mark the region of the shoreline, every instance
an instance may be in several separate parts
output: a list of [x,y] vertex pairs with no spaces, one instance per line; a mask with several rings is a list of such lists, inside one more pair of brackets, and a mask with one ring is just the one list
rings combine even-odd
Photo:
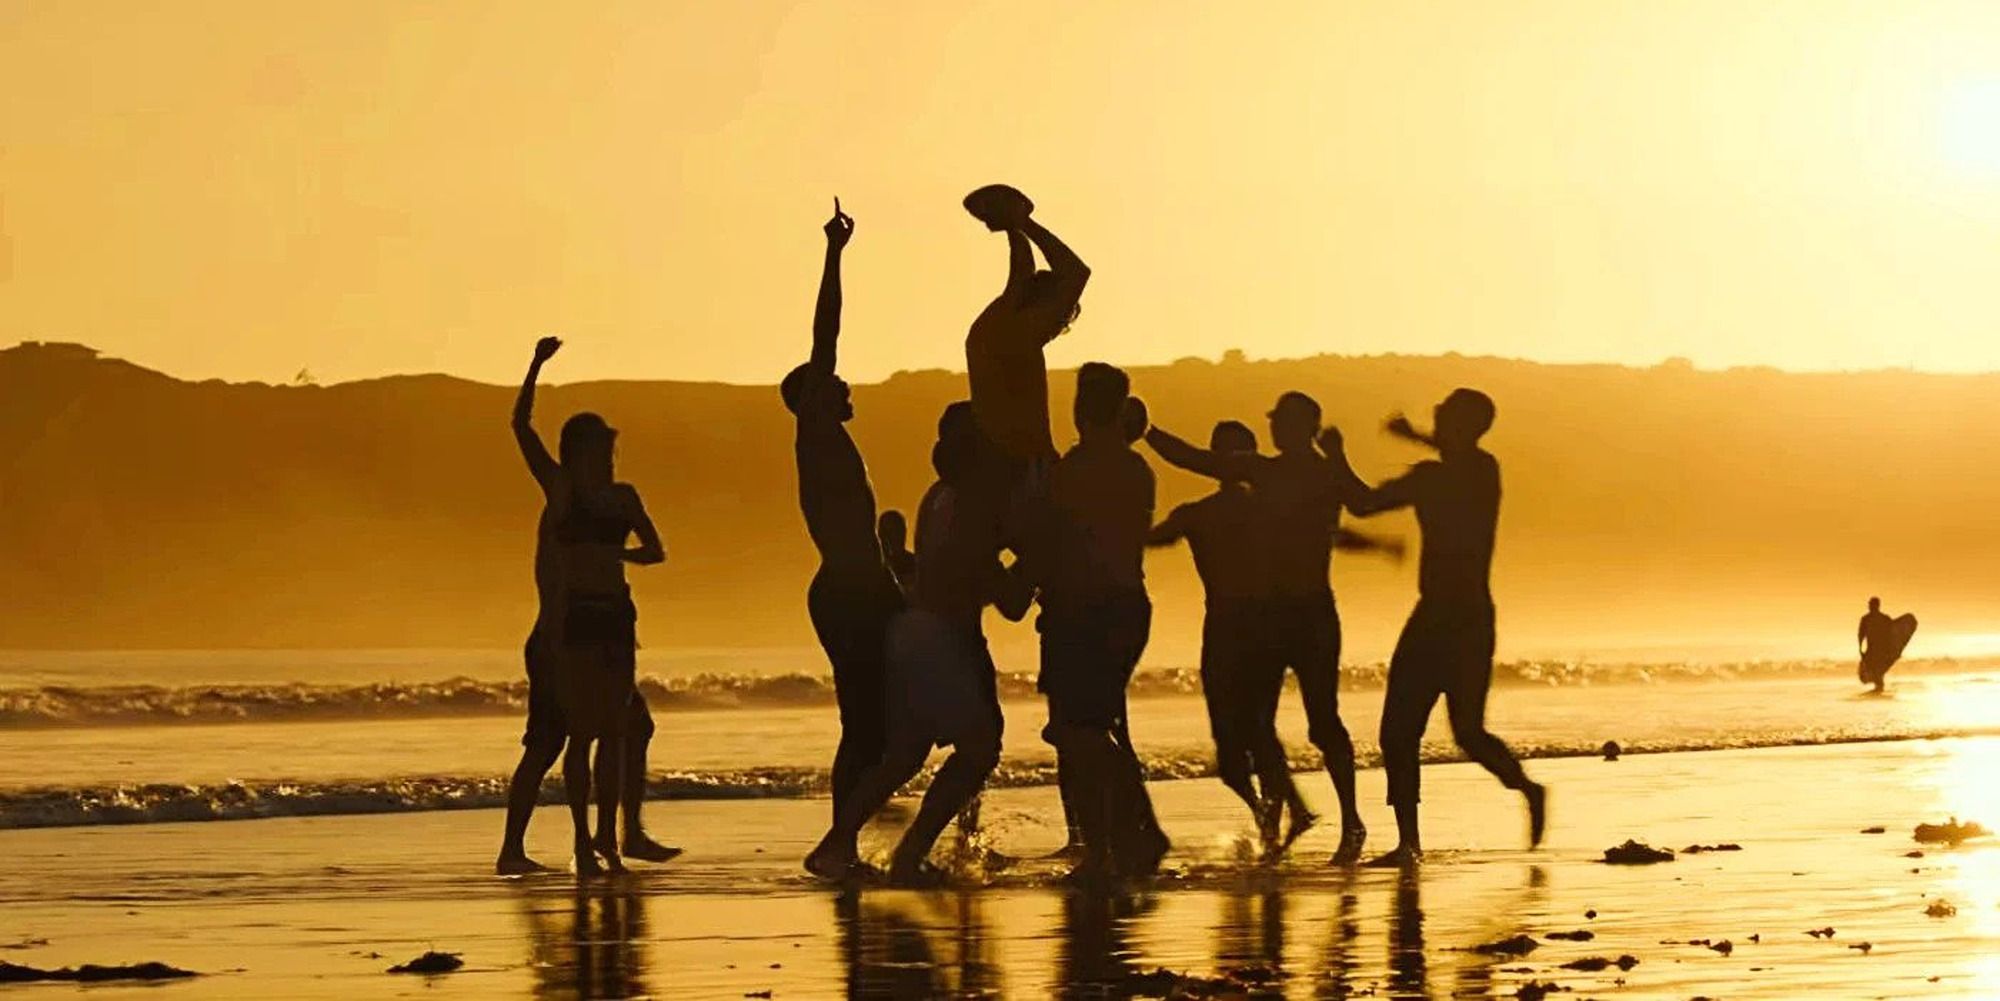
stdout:
[[[1176,845],[1167,878],[1105,898],[1045,886],[1036,873],[1002,874],[989,885],[925,892],[868,889],[844,896],[804,876],[797,863],[827,818],[825,800],[673,801],[648,804],[649,827],[689,853],[676,862],[581,886],[566,872],[509,881],[486,875],[500,825],[497,811],[273,820],[233,826],[227,839],[196,823],[0,832],[8,935],[49,940],[4,958],[38,966],[158,960],[207,975],[142,989],[222,998],[667,996],[733,998],[768,989],[776,996],[1087,996],[1160,968],[1209,976],[1250,967],[1277,971],[1268,997],[1423,996],[1429,992],[1510,997],[1531,981],[1630,998],[1853,996],[1991,997],[1999,989],[2000,847],[1971,843],[1948,850],[1913,843],[1915,822],[2000,817],[2000,791],[1987,791],[2000,738],[1648,755],[1614,763],[1569,759],[1530,766],[1553,789],[1551,842],[1540,852],[1522,850],[1520,801],[1467,764],[1426,769],[1426,837],[1433,853],[1410,886],[1391,872],[1335,870],[1323,864],[1336,834],[1322,824],[1276,869],[1242,864],[1248,818],[1216,781],[1155,782],[1157,808]],[[986,810],[995,846],[1025,858],[1060,844],[1059,810],[1048,789],[995,791]],[[1734,841],[1744,848],[1629,869],[1597,862],[1603,849],[1632,837],[1666,847]],[[465,970],[408,981],[382,971],[431,948],[464,953]],[[530,831],[530,849],[547,864],[565,860],[565,817],[544,808]],[[1379,771],[1360,778],[1374,848],[1392,840]],[[1537,944],[1526,957],[1492,957],[1472,949],[1523,933]],[[1565,969],[1563,964],[1627,953],[1640,961],[1631,971]],[[1305,784],[1316,806],[1332,804],[1324,777]],[[1592,931],[1591,942],[1549,940],[1549,932]],[[1950,901],[1954,917],[1927,917],[1930,900]],[[878,853],[892,831],[872,829],[863,843]],[[1731,940],[1730,954],[1687,942]],[[1827,925],[1839,930],[1831,941],[1804,934]]]

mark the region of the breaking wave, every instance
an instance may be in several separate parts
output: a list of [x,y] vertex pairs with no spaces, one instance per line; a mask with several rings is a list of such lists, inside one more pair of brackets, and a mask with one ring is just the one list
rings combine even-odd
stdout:
[[[526,680],[489,681],[460,677],[435,682],[328,685],[307,683],[187,686],[57,686],[0,689],[0,728],[385,719],[519,714],[525,710]],[[1580,661],[1514,661],[1497,666],[1496,681],[1502,685],[1570,686],[1826,676],[1852,673],[1847,661],[1803,660],[1724,663],[1599,663]],[[704,674],[672,679],[642,677],[640,685],[655,712],[708,711],[770,707],[833,706],[835,699],[829,675]],[[1130,693],[1137,698],[1200,693],[1199,672],[1186,668],[1144,670],[1133,679]],[[1351,687],[1380,687],[1387,669],[1380,663],[1344,666],[1344,684]],[[1033,674],[1010,672],[1000,678],[1003,699],[1034,697]],[[1943,660],[1917,663],[1934,671],[1969,669],[1976,665]]]

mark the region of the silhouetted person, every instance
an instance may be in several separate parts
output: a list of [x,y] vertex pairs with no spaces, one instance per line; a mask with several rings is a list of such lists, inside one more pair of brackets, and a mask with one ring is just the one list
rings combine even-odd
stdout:
[[[564,613],[564,580],[558,566],[561,541],[557,536],[557,506],[546,502],[538,520],[534,569],[539,606],[536,623],[523,652],[529,678],[528,717],[522,741],[523,755],[510,781],[503,845],[495,865],[497,874],[513,875],[545,871],[524,852],[525,831],[537,802],[544,777],[563,752],[569,733],[557,676],[555,639]],[[628,706],[621,801],[625,813],[623,856],[664,862],[680,854],[680,849],[660,845],[646,834],[641,823],[647,749],[655,728],[647,704],[635,688]],[[539,340],[513,412],[513,432],[531,471],[546,493],[562,474],[532,427],[533,399],[541,368],[561,345],[552,337]]]
[[[537,555],[537,576],[543,602],[531,646],[551,658],[541,672],[551,685],[568,744],[563,756],[565,788],[573,822],[577,873],[584,875],[600,873],[599,856],[613,869],[621,869],[621,849],[634,849],[635,857],[670,857],[678,852],[646,841],[619,842],[617,824],[621,801],[633,836],[643,792],[643,749],[638,765],[625,767],[626,736],[647,713],[635,686],[636,612],[625,578],[624,563],[657,564],[665,560],[663,544],[635,488],[614,478],[615,431],[596,413],[578,413],[564,423],[559,442],[560,461],[550,455],[531,425],[534,390],[541,366],[561,348],[559,339],[541,339],[516,404],[513,425],[518,445],[545,498]],[[509,843],[503,850],[500,868],[507,870],[527,861],[510,817]],[[531,656],[531,721],[523,769],[536,750],[533,690],[538,672]],[[594,771],[599,810],[596,838],[589,834],[588,809]],[[639,546],[627,548],[626,541],[636,535]],[[638,774],[628,787],[627,772]]]
[[787,375],[779,387],[786,406],[796,417],[795,452],[801,510],[821,563],[807,590],[807,607],[816,635],[831,664],[842,730],[832,769],[833,810],[837,816],[865,770],[881,759],[886,738],[884,707],[887,626],[903,606],[902,592],[887,564],[877,532],[875,498],[863,460],[845,424],[853,415],[848,385],[835,373],[842,304],[841,260],[854,224],[835,202],[835,215],[825,224],[826,252],[814,317],[812,357]]
[[897,790],[919,772],[933,746],[950,746],[954,751],[935,774],[913,821],[892,854],[889,879],[903,886],[934,882],[941,877],[925,860],[944,827],[976,797],[999,760],[1003,724],[994,669],[980,622],[984,606],[994,603],[1010,620],[1024,617],[1031,597],[1025,585],[999,561],[1002,531],[992,446],[980,432],[968,402],[947,406],[933,450],[933,465],[939,476],[919,505],[916,527],[916,585],[910,606],[889,625],[887,698],[888,738],[884,757],[863,775],[829,831],[805,862],[808,870],[825,878],[841,878],[860,862],[854,848],[859,830]]
[[1073,415],[1080,440],[1051,467],[1048,478],[1054,537],[1040,589],[1041,670],[1037,685],[1048,699],[1049,721],[1043,737],[1057,748],[1059,779],[1085,848],[1081,872],[1095,875],[1151,873],[1169,846],[1156,824],[1136,751],[1130,744],[1126,690],[1150,634],[1151,606],[1143,583],[1143,554],[1155,504],[1155,477],[1133,448],[1125,423],[1143,408],[1130,398],[1128,376],[1113,366],[1092,361],[1079,369]]
[[[1272,667],[1278,655],[1266,631],[1270,590],[1264,520],[1247,482],[1230,477],[1207,497],[1177,507],[1151,531],[1148,545],[1165,547],[1187,539],[1205,596],[1200,655],[1200,676],[1217,758],[1218,778],[1248,806],[1268,849],[1279,838],[1268,806],[1282,807],[1298,797],[1271,716],[1260,712],[1261,692],[1270,676],[1281,676],[1283,667]],[[1214,426],[1209,447],[1213,453],[1256,453],[1255,432],[1239,422],[1223,421]]]
[[[1341,625],[1329,576],[1342,505],[1366,488],[1343,464],[1332,463],[1314,447],[1322,416],[1317,402],[1301,392],[1284,393],[1268,416],[1277,456],[1203,450],[1155,426],[1146,436],[1147,443],[1168,463],[1211,478],[1249,482],[1258,500],[1266,529],[1265,571],[1269,577],[1266,628],[1273,652],[1271,675],[1261,680],[1274,713],[1285,667],[1296,674],[1309,725],[1309,738],[1322,754],[1341,804],[1342,836],[1333,861],[1342,865],[1358,860],[1366,836],[1355,794],[1354,744],[1337,711]],[[1294,797],[1288,842],[1294,839],[1316,819]]]
[[1917,618],[1909,613],[1893,619],[1880,610],[1880,598],[1870,597],[1867,613],[1860,619],[1857,635],[1857,643],[1860,656],[1859,677],[1862,683],[1872,685],[1875,693],[1884,692],[1886,674],[1900,658],[1917,627]]
[[907,522],[901,511],[894,509],[888,509],[881,512],[877,520],[877,535],[884,559],[906,597],[915,586],[916,561],[914,552],[909,548]]
[[[1541,843],[1545,817],[1545,789],[1529,779],[1508,747],[1486,729],[1485,716],[1492,677],[1495,631],[1490,575],[1502,489],[1498,462],[1478,444],[1494,422],[1494,403],[1481,392],[1456,389],[1434,410],[1435,435],[1420,434],[1398,415],[1387,425],[1390,433],[1438,450],[1439,459],[1420,462],[1403,475],[1351,498],[1349,508],[1361,515],[1414,506],[1421,533],[1419,598],[1392,655],[1379,738],[1399,835],[1398,847],[1370,864],[1414,865],[1421,852],[1418,817],[1420,742],[1437,699],[1445,699],[1454,738],[1463,751],[1511,789],[1522,792],[1529,812],[1531,845]],[[1347,463],[1339,433],[1330,428],[1321,438],[1322,449],[1345,469]]]
[[[965,343],[972,409],[984,434],[1010,463],[1023,471],[1053,462],[1057,454],[1051,433],[1044,347],[1065,332],[1078,314],[1081,295],[1091,270],[1058,238],[1031,217],[1034,206],[1023,194],[1006,185],[991,185],[974,191],[963,200],[967,210],[992,231],[1005,233],[1009,248],[1009,268],[1005,288],[974,320]],[[1035,250],[1047,258],[1047,270],[1036,269]]]

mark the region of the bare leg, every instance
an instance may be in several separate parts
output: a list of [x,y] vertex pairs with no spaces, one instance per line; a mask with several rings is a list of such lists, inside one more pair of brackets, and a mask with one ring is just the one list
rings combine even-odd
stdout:
[[897,791],[921,770],[930,750],[929,741],[907,740],[893,744],[881,760],[863,772],[828,832],[805,860],[807,870],[823,878],[834,879],[843,877],[859,861],[858,836],[861,829]]
[[605,734],[599,739],[595,757],[594,778],[598,804],[598,830],[593,846],[612,872],[623,871],[617,829],[620,801],[625,786],[621,778],[625,742],[621,734]]
[[602,872],[590,839],[589,822],[589,806],[591,775],[590,762],[591,740],[572,735],[564,754],[563,769],[566,795],[572,819],[576,868],[580,876],[598,875]]
[[509,782],[505,828],[502,847],[496,862],[496,874],[513,875],[547,871],[526,854],[524,843],[526,830],[538,801],[543,780],[562,754],[563,742],[558,739],[553,741],[540,741],[524,746],[520,761]]
[[981,745],[978,750],[957,749],[938,771],[924,797],[917,815],[899,843],[893,855],[890,876],[892,881],[908,883],[920,879],[922,866],[936,840],[948,823],[982,788],[998,762],[998,748]]
[[642,696],[635,693],[633,699],[634,712],[628,723],[622,774],[624,789],[621,799],[624,823],[622,852],[624,856],[652,862],[666,862],[682,854],[682,849],[661,844],[647,834],[642,824],[642,809],[646,797],[647,755],[654,730],[649,711]]

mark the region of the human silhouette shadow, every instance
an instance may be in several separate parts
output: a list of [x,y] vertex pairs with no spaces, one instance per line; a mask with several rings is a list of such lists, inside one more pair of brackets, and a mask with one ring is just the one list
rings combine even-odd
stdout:
[[1128,893],[1112,889],[1078,886],[1063,893],[1056,967],[1056,997],[1066,1001],[1131,996],[1131,985],[1137,970],[1129,958],[1135,954],[1130,938],[1131,924],[1153,910],[1157,902],[1150,895]]
[[618,879],[600,883],[578,884],[566,893],[544,893],[524,885],[515,896],[527,930],[535,997],[545,999],[614,999],[654,996],[646,950],[647,900],[639,881],[632,879]]
[[978,893],[964,892],[918,899],[865,899],[860,892],[843,892],[834,901],[839,948],[843,960],[846,996],[851,999],[926,999],[938,997],[997,997],[1005,995],[999,969],[991,953],[991,937],[983,913],[984,900]]

